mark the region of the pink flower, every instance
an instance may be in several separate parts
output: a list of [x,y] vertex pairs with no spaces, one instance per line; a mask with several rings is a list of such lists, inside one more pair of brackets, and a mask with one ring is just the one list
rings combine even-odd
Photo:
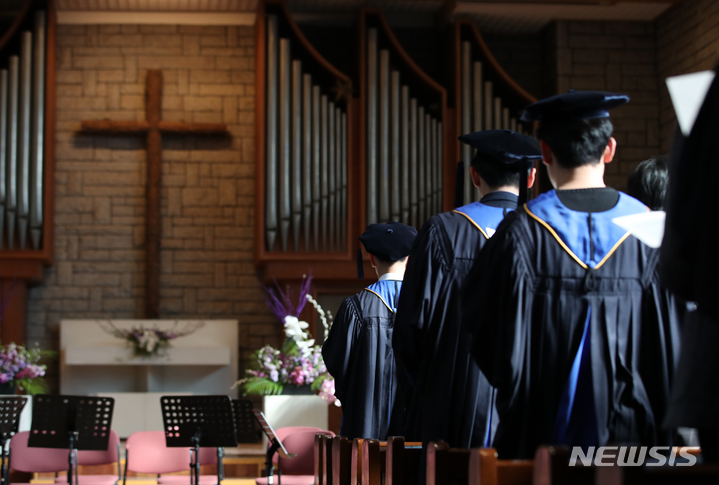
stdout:
[[301,366],[296,366],[289,375],[290,383],[297,385],[304,385],[305,377]]
[[339,400],[334,395],[335,391],[334,378],[328,378],[322,381],[321,388],[319,393],[319,397],[328,402],[328,404],[334,404],[339,407],[341,404]]

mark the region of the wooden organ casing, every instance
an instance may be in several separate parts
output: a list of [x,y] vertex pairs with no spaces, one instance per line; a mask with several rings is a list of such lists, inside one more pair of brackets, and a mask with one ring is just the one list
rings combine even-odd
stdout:
[[53,264],[54,234],[55,141],[55,47],[56,17],[54,0],[28,0],[0,41],[0,180],[3,190],[0,199],[3,230],[0,251],[0,298],[8,305],[0,327],[1,342],[24,344],[26,339],[26,312],[27,286],[45,282],[45,268]]

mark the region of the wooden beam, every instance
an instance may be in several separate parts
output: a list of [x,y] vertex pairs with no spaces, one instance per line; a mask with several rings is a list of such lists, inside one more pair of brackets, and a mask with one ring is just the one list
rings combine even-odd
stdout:
[[5,345],[13,342],[19,345],[25,345],[27,335],[26,331],[27,309],[27,285],[25,281],[21,281],[14,279],[6,279],[4,278],[0,280],[0,303],[4,312],[0,326],[0,341]]
[[455,1],[451,1],[447,0],[437,11],[435,18],[435,28],[442,28],[449,22],[456,12],[458,4],[459,3]]

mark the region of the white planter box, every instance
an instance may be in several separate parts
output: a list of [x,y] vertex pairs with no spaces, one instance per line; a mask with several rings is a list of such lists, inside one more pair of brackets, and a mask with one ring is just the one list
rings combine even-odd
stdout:
[[269,424],[276,430],[283,427],[296,426],[311,426],[318,427],[322,429],[328,429],[328,404],[318,396],[314,395],[281,395],[277,396],[263,396],[263,405],[264,413]]

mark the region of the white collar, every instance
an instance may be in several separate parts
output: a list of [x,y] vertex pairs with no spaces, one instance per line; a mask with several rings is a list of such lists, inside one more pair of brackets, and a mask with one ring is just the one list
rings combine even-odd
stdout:
[[403,273],[386,273],[380,276],[378,281],[384,281],[388,280],[393,281],[403,281]]

